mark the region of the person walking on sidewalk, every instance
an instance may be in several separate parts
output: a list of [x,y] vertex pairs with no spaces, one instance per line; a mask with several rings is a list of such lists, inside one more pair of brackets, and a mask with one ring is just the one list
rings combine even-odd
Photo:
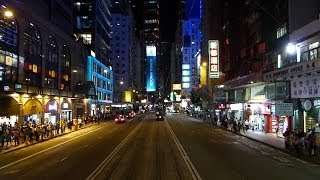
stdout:
[[12,133],[14,138],[15,146],[16,146],[20,144],[19,137],[20,137],[20,133],[18,129],[14,129]]
[[286,133],[283,133],[285,144],[285,149],[290,149],[290,137],[291,133],[288,127],[285,132]]
[[316,152],[315,139],[315,131],[313,128],[309,133],[307,139],[308,137],[309,149],[309,156],[316,156]]

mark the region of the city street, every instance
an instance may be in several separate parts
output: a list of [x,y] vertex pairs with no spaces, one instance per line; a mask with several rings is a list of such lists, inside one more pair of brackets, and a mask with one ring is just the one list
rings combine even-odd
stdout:
[[155,113],[148,113],[136,117],[129,122],[117,125],[113,121],[90,127],[44,142],[5,154],[0,155],[0,179],[139,179],[165,179],[282,179],[320,179],[320,166],[309,163],[290,156],[282,152],[259,143],[217,128],[184,115],[174,114],[166,116],[167,121],[155,121]]

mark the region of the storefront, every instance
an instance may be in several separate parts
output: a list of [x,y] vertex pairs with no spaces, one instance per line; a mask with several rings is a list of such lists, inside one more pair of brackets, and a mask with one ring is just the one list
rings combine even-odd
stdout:
[[40,124],[41,122],[41,117],[43,109],[42,106],[41,102],[35,98],[31,98],[24,104],[23,109],[23,113],[24,123],[33,123]]
[[293,79],[291,82],[291,96],[293,100],[296,105],[294,108],[294,117],[295,127],[302,131],[307,132],[311,129],[319,126],[320,120],[320,90],[317,84],[320,84],[320,76],[308,76],[310,77],[305,77],[297,79]]
[[60,119],[65,120],[68,122],[72,120],[72,109],[71,104],[68,100],[67,98],[64,98],[61,104],[60,110],[61,109]]
[[46,109],[44,115],[45,123],[49,123],[56,124],[56,122],[58,118],[58,104],[56,100],[52,99],[48,101],[46,105]]
[[0,105],[1,109],[0,114],[0,125],[4,123],[9,124],[9,121],[11,125],[13,125],[19,120],[18,117],[20,113],[20,106],[16,100],[11,97],[5,96],[0,96]]
[[230,108],[228,109],[227,118],[230,119],[237,120],[235,121],[243,120],[243,103],[238,103],[234,104],[230,104]]
[[268,127],[271,123],[267,120],[272,118],[271,113],[271,105],[266,103],[254,103],[250,104],[246,104],[246,109],[248,117],[249,122],[251,125],[251,130],[255,131],[268,132],[268,128],[265,127]]
[[223,119],[227,117],[227,112],[230,108],[230,105],[226,103],[216,103],[215,108],[215,118],[216,116],[218,121],[222,121]]

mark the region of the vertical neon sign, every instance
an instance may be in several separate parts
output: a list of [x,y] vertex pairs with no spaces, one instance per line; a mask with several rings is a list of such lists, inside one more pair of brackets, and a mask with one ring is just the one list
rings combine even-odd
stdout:
[[219,78],[219,41],[217,40],[209,40],[208,44],[209,54],[209,78]]
[[149,92],[156,91],[156,47],[154,46],[146,46],[146,90]]

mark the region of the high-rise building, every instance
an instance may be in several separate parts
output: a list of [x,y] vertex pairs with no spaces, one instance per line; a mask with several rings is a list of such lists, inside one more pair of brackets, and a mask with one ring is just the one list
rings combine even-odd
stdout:
[[200,55],[201,33],[200,28],[201,16],[200,11],[201,13],[201,0],[190,0],[186,2],[186,6],[185,17],[182,23],[182,38],[183,48],[182,52],[183,56],[182,67],[182,89],[186,95],[190,94],[192,89],[198,89],[200,80],[199,78],[200,72],[200,61],[201,57]]
[[77,92],[77,83],[84,80],[84,69],[87,52],[85,46],[81,41],[77,41],[72,37],[73,31],[73,8],[71,1],[54,0],[50,1],[4,1],[0,0],[0,24],[1,28],[0,49],[0,105],[1,109],[0,116],[0,125],[4,122],[22,125],[30,122],[38,124],[43,123],[51,123],[55,124],[58,120],[72,121],[73,118],[84,115],[85,104],[83,102],[84,94]]
[[109,58],[110,44],[110,36],[111,38],[110,29],[110,22],[111,14],[109,10],[110,1],[89,0],[76,0],[72,3],[74,3],[74,8],[75,16],[74,14],[76,28],[74,33],[79,37],[83,38],[85,43],[89,45],[91,50],[96,54],[96,58],[100,61],[105,65],[112,65]]
[[110,10],[111,12],[111,37],[110,46],[111,44],[110,57],[114,72],[114,93],[115,91],[114,100],[116,102],[123,102],[124,91],[131,90],[132,86],[131,66],[131,49],[132,27],[133,19],[131,15],[131,11],[129,3],[125,1],[120,1],[114,0],[116,1],[112,1]]
[[[159,0],[144,0],[144,11],[143,18],[144,16],[143,31],[144,45],[146,61],[145,67],[146,73],[145,75],[146,79],[146,91],[149,92],[154,93],[152,94],[157,95],[158,89],[158,78],[159,78],[157,74],[158,66],[159,52],[160,29],[159,31],[160,26],[159,21],[160,21],[159,6]],[[151,97],[157,97],[152,95]],[[150,97],[149,100],[151,100]]]
[[81,87],[90,89],[86,90],[94,93],[88,100],[88,110],[87,114],[101,116],[105,111],[109,103],[112,103],[113,93],[113,81],[111,63],[109,55],[110,47],[110,40],[111,36],[110,31],[110,22],[111,14],[109,10],[110,1],[90,0],[73,0],[74,18],[74,33],[77,38],[82,40],[88,47],[91,53],[87,60],[88,65],[86,67],[86,82],[82,83]]

